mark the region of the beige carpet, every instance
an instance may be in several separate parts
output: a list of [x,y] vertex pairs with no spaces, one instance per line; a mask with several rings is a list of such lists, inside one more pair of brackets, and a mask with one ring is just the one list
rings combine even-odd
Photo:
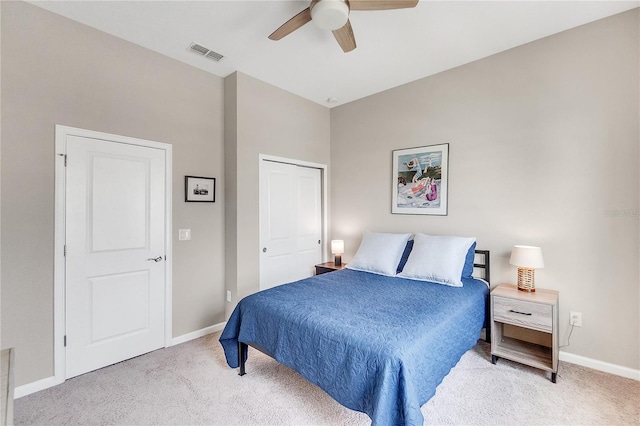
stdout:
[[[161,350],[68,380],[64,384],[18,399],[15,403],[15,425],[149,425],[370,425],[367,415],[344,408],[320,389],[306,381],[296,373],[254,350],[250,352],[246,376],[238,377],[237,371],[227,367],[216,333],[211,335],[170,348]],[[432,425],[640,425],[640,382],[615,376],[567,363],[561,363],[557,384],[551,383],[544,372],[503,360],[494,365],[490,363],[489,346],[482,341],[475,348],[466,354],[438,388],[437,393],[422,409],[427,424]]]

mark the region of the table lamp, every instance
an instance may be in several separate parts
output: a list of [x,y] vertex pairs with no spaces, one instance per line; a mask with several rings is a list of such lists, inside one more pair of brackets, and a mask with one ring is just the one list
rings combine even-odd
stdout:
[[544,268],[544,263],[540,247],[520,245],[514,245],[511,255],[509,263],[518,267],[518,277],[517,286],[518,290],[528,292],[535,292],[535,284],[534,273],[536,268]]
[[342,263],[341,258],[341,256],[344,252],[344,241],[342,240],[331,240],[331,252],[335,255],[334,264],[339,267]]

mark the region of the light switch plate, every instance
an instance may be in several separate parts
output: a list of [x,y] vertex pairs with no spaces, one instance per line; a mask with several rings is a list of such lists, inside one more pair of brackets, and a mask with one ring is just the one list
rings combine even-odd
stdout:
[[182,241],[187,240],[191,240],[191,230],[189,229],[179,229],[179,240]]

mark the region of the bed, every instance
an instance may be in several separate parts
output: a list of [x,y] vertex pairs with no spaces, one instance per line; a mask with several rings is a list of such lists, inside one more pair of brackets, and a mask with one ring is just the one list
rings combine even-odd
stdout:
[[[390,276],[363,270],[347,269],[316,276],[256,293],[241,300],[230,317],[220,339],[229,367],[240,369],[240,375],[245,375],[249,344],[300,373],[306,379],[320,387],[342,405],[369,415],[374,425],[423,425],[423,418],[420,408],[434,395],[437,386],[465,352],[475,346],[486,321],[488,307],[489,251],[475,250],[475,241],[466,256],[466,261],[471,258],[471,270],[479,268],[484,271],[484,281],[469,276],[461,276],[459,286],[406,278],[395,273]],[[400,263],[408,256],[405,244]],[[474,257],[482,258],[477,264]]]

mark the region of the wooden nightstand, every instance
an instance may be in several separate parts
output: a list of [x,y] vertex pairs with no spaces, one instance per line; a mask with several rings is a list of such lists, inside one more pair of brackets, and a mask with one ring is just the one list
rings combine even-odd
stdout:
[[491,292],[491,317],[492,335],[491,352],[493,365],[497,362],[498,358],[504,358],[551,372],[551,382],[556,383],[558,364],[559,341],[558,324],[558,301],[559,295],[558,291],[536,288],[536,292],[530,293],[519,291],[515,285],[501,284]]
[[345,268],[347,264],[343,263],[337,267],[333,261],[330,262],[327,262],[315,265],[315,275],[318,275],[330,272],[341,270]]

